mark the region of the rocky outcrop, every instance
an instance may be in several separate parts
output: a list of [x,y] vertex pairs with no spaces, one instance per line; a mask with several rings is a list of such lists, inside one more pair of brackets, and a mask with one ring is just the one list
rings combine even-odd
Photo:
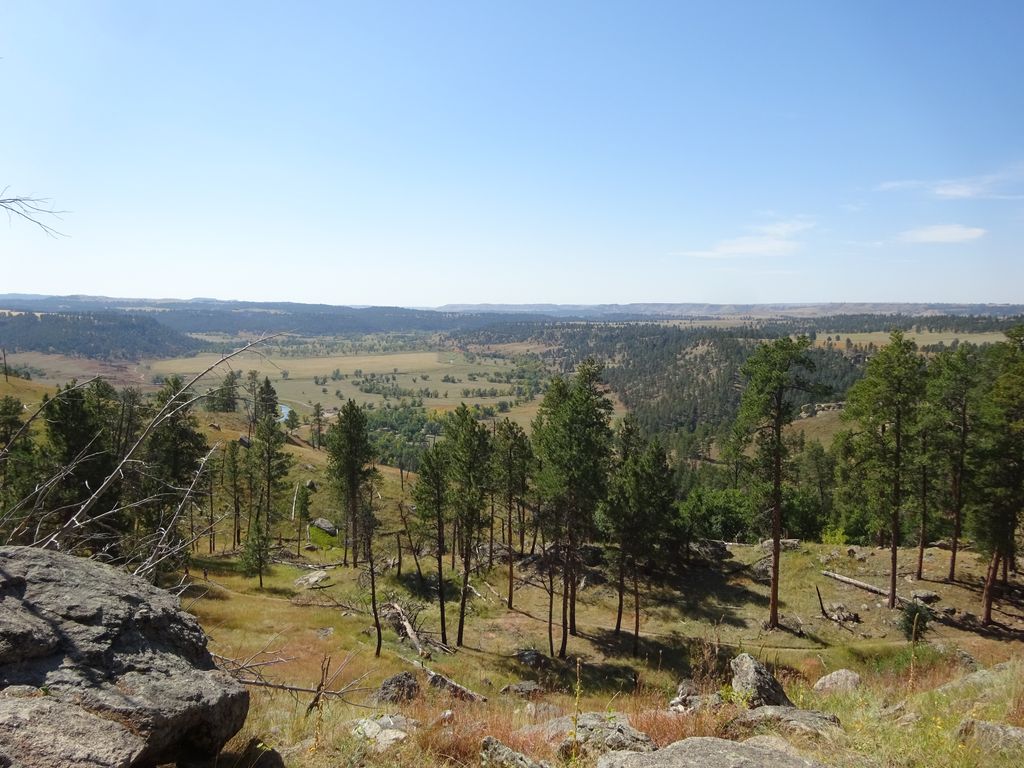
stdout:
[[711,737],[693,737],[672,744],[658,751],[646,754],[631,752],[612,752],[601,757],[597,763],[597,768],[826,768],[821,763],[757,743],[742,743]]
[[480,764],[483,768],[549,768],[547,763],[535,761],[503,744],[495,738],[488,736],[483,741],[481,749]]
[[961,741],[972,741],[984,749],[1020,751],[1024,755],[1024,728],[1017,727],[1002,723],[969,719],[965,719],[957,729],[957,738]]
[[628,750],[635,752],[647,752],[655,750],[655,744],[649,736],[633,728],[624,714],[615,712],[586,712],[580,714],[575,722],[572,716],[559,717],[543,725],[527,727],[524,731],[527,735],[539,735],[556,745],[559,756],[567,760],[574,754],[599,755],[609,751]]
[[780,684],[762,663],[749,654],[743,653],[732,660],[730,664],[733,673],[732,688],[747,703],[748,707],[753,708],[769,705],[793,706]]
[[840,726],[840,722],[834,714],[819,711],[799,709],[791,706],[781,706],[767,705],[743,712],[729,724],[729,729],[734,732],[748,732],[762,726],[769,726],[792,735],[801,735],[824,736],[833,732]]
[[330,521],[325,518],[319,517],[309,523],[309,527],[317,529],[329,536],[333,537],[337,536],[338,532],[337,527]]
[[375,752],[382,753],[407,739],[409,735],[419,726],[418,722],[400,715],[387,714],[372,718],[365,718],[354,721],[350,733],[365,740]]
[[500,691],[501,694],[517,696],[521,698],[529,699],[541,696],[546,691],[541,685],[533,681],[522,681],[504,686]]
[[17,764],[27,768],[61,766],[148,766],[162,763],[200,761],[214,757],[243,724],[250,704],[248,693],[233,678],[216,670],[196,618],[180,610],[176,597],[142,580],[96,562],[38,549],[0,546],[0,764]]
[[820,678],[813,687],[813,690],[820,693],[840,693],[851,692],[859,688],[861,684],[861,676],[857,673],[848,669],[839,669]]
[[416,676],[409,672],[402,672],[384,680],[374,697],[378,703],[404,703],[414,699],[420,694],[420,686]]
[[678,685],[675,697],[669,703],[669,710],[678,713],[689,713],[709,709],[717,709],[724,705],[724,700],[720,693],[701,694],[696,685],[690,680],[684,680]]

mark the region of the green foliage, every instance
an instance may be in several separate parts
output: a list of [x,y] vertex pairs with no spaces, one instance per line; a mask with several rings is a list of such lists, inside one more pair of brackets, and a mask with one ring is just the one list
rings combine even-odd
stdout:
[[898,627],[906,639],[915,642],[919,641],[928,630],[929,624],[934,618],[934,614],[925,604],[917,602],[910,602],[902,605],[898,620]]

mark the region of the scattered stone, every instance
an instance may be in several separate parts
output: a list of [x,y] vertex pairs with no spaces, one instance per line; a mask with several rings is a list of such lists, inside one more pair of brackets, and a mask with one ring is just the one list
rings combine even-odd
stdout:
[[380,703],[403,703],[414,700],[420,694],[420,686],[416,676],[409,672],[402,672],[384,680],[375,695],[375,700]]
[[308,479],[305,484],[306,489],[312,492],[318,492],[318,486],[314,479]]
[[597,761],[597,768],[824,768],[822,764],[803,757],[794,756],[786,751],[772,748],[760,743],[743,743],[712,737],[692,737],[674,743],[655,752],[647,754],[632,752],[610,752]]
[[1006,724],[980,720],[966,719],[958,727],[956,735],[961,742],[972,740],[983,748],[997,750],[1024,750],[1024,728],[1017,727]]
[[771,580],[772,556],[767,556],[756,561],[749,566],[751,577],[755,582],[769,584]]
[[322,583],[330,578],[328,572],[324,570],[317,570],[302,576],[301,576],[294,581],[294,586],[302,588],[311,588]]
[[969,688],[976,687],[983,689],[991,688],[997,682],[1000,675],[1010,667],[1011,662],[1004,662],[988,668],[980,669],[948,682],[936,688],[935,692],[947,695],[957,695]]
[[375,718],[366,718],[355,721],[351,730],[351,734],[365,739],[370,742],[374,751],[381,754],[409,737],[407,736],[419,726],[418,722],[400,715],[392,715],[386,714]]
[[[794,551],[800,548],[800,539],[780,539],[780,551]],[[767,539],[761,542],[761,547],[763,551],[770,552],[773,550],[773,543],[771,539]]]
[[462,700],[473,702],[486,702],[487,698],[480,694],[474,692],[451,679],[434,671],[428,670],[428,684],[432,687],[446,691],[455,698]]
[[541,670],[550,668],[551,662],[549,658],[535,649],[529,648],[516,650],[513,655],[516,660],[528,667],[537,670]]
[[708,561],[716,563],[731,558],[732,554],[725,543],[721,541],[709,539],[701,539],[695,542],[691,542],[689,546],[690,553]]
[[749,654],[744,653],[733,659],[730,664],[733,674],[732,689],[745,700],[748,707],[753,708],[769,705],[793,706],[781,685],[772,675],[763,664]]
[[321,517],[318,517],[309,524],[311,528],[315,528],[332,537],[336,537],[338,532],[335,525],[325,518]]
[[815,691],[824,693],[847,692],[851,692],[859,688],[861,684],[861,676],[857,673],[848,669],[839,669],[820,678],[813,687]]
[[930,590],[916,590],[912,592],[912,599],[921,603],[930,604],[937,602],[941,599],[939,594]]
[[197,619],[180,609],[176,596],[99,562],[35,548],[0,547],[0,685],[6,686],[0,701],[0,765],[18,765],[24,768],[82,765],[126,766],[201,761],[215,757],[246,720],[249,693],[229,675],[216,670]]
[[542,695],[545,692],[544,687],[533,681],[522,681],[504,686],[499,692],[504,695],[513,695],[528,699]]
[[547,763],[534,761],[522,754],[513,750],[489,735],[483,741],[481,749],[480,764],[483,768],[549,768]]
[[695,684],[690,680],[683,680],[677,688],[676,695],[669,703],[669,711],[684,714],[707,709],[718,709],[725,704],[723,697],[717,692],[709,694],[701,694]]
[[755,708],[742,713],[730,723],[730,728],[743,730],[756,728],[760,726],[774,726],[787,733],[795,735],[828,735],[841,725],[838,719],[834,714],[812,710],[805,710],[790,706],[778,706],[770,705]]
[[957,611],[956,607],[952,606],[944,606],[939,609],[942,614],[949,616],[955,615]]
[[335,627],[322,627],[324,628],[319,628],[316,632],[318,638],[323,639],[327,639],[333,636],[335,631]]
[[574,754],[596,756],[610,751],[627,750],[634,752],[650,752],[656,748],[652,738],[631,726],[626,715],[616,712],[586,712],[580,714],[574,723],[573,716],[562,716],[542,725],[530,726],[522,730],[529,735],[540,735],[549,741],[557,743],[557,752],[562,759],[568,759]]
[[858,556],[859,552],[858,548],[852,546],[847,549],[847,557],[854,558]]

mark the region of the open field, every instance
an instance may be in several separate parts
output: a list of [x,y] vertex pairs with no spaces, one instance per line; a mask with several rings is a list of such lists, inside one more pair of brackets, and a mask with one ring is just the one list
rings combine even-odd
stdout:
[[[966,332],[942,331],[906,331],[904,337],[913,341],[919,346],[937,345],[941,343],[949,346],[953,341],[968,342],[980,345],[1004,341],[1006,337],[1002,332]],[[890,334],[886,332],[845,333],[826,330],[819,330],[814,345],[820,347],[826,347],[830,336],[835,346],[842,349],[848,338],[853,345],[864,347],[868,345],[883,346],[888,342]]]
[[[487,383],[489,373],[512,371],[513,363],[501,358],[480,356],[471,362],[455,351],[432,351],[304,357],[281,356],[251,352],[232,359],[228,364],[234,369],[242,371],[255,370],[262,376],[269,376],[282,402],[297,409],[301,415],[309,415],[314,402],[319,402],[326,408],[339,407],[350,398],[359,403],[379,407],[388,401],[397,404],[400,399],[379,394],[361,392],[353,381],[356,372],[393,377],[395,386],[416,391],[425,388],[437,391],[438,397],[423,398],[425,407],[444,411],[454,408],[461,402],[495,405],[499,400],[513,400],[515,396],[480,397],[462,397],[463,388],[493,387],[502,392],[511,385]],[[180,374],[185,377],[192,376],[220,359],[218,355],[206,353],[195,356],[151,361],[147,365],[152,375]],[[336,370],[346,378],[336,380],[329,378],[325,385],[315,385],[313,376],[329,376]],[[211,374],[210,387],[224,374]],[[446,375],[457,380],[453,382],[441,381]]]

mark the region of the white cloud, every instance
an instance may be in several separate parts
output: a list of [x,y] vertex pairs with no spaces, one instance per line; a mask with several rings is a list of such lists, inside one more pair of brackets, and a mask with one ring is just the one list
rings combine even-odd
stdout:
[[966,199],[994,199],[1007,200],[1024,199],[1024,195],[1020,191],[1024,178],[1024,166],[1016,165],[995,173],[964,177],[934,180],[911,179],[887,181],[876,186],[876,191],[921,190],[934,197],[949,200]]
[[744,257],[784,256],[799,250],[802,244],[795,236],[816,226],[809,218],[800,216],[789,219],[782,219],[754,226],[748,228],[751,234],[719,241],[708,249],[685,251],[681,255],[693,258],[714,259],[724,259]]
[[944,224],[927,226],[904,231],[897,236],[899,241],[909,243],[939,243],[943,244],[967,242],[980,238],[986,234],[986,230],[979,227],[970,227],[959,224]]

